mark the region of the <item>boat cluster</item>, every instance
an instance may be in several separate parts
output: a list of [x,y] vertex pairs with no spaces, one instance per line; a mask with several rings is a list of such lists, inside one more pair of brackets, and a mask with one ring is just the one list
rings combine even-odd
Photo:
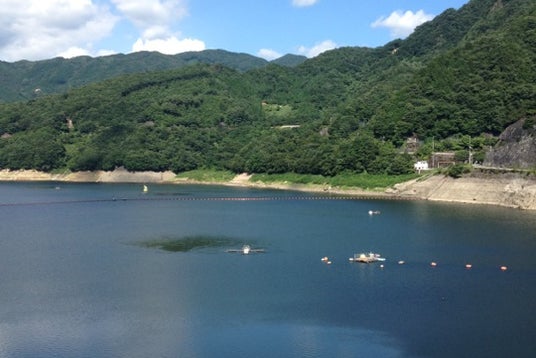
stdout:
[[385,261],[386,259],[381,257],[381,255],[379,254],[373,253],[371,252],[367,254],[364,253],[356,254],[355,253],[353,257],[349,258],[349,262],[353,262],[370,263],[380,261]]
[[[370,253],[366,253],[354,254],[354,256],[348,259],[350,260],[348,261],[352,262],[371,263],[379,261],[385,261],[386,259],[382,257],[381,256],[380,254],[369,252]],[[332,264],[332,261],[326,256],[325,256],[321,258],[321,261],[328,265]]]

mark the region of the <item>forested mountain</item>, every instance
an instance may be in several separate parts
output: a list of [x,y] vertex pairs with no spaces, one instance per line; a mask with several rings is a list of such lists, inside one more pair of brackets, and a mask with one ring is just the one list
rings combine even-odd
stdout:
[[377,48],[346,47],[330,51],[292,67],[272,63],[246,70],[219,64],[198,63],[169,71],[133,73],[71,90],[61,95],[45,96],[28,101],[0,105],[0,168],[30,168],[48,170],[63,168],[78,170],[112,169],[122,166],[130,170],[171,170],[178,172],[198,168],[228,169],[237,172],[274,173],[290,172],[329,175],[366,172],[372,173],[401,174],[412,170],[413,157],[403,151],[407,137],[416,136],[424,143],[415,155],[420,158],[435,150],[455,150],[462,160],[470,148],[477,160],[483,160],[484,150],[494,143],[501,131],[518,119],[536,117],[536,3],[532,0],[473,0],[458,10],[449,9],[432,21],[421,26],[405,40],[397,40]]
[[270,63],[282,66],[293,67],[294,67],[306,61],[307,57],[304,56],[291,54],[287,54],[277,59],[271,61]]
[[[7,102],[34,99],[46,94],[61,93],[73,88],[81,86],[126,74],[157,71],[174,69],[198,63],[223,65],[243,72],[268,65],[268,61],[248,54],[240,53],[234,53],[222,50],[205,50],[197,52],[187,52],[174,55],[166,55],[156,52],[137,52],[126,55],[121,54],[92,58],[88,56],[82,56],[71,59],[57,58],[41,61],[19,61],[14,63],[0,62],[0,80],[2,84],[0,88],[0,103]],[[295,66],[307,59],[301,56],[287,55],[273,61],[275,63],[286,66]]]

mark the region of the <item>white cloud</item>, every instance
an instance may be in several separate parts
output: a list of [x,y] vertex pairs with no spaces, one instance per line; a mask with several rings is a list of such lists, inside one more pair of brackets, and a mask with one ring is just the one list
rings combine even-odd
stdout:
[[257,56],[265,59],[269,61],[276,59],[281,57],[282,55],[276,51],[269,49],[262,49],[258,51]]
[[330,40],[326,40],[322,42],[321,42],[310,48],[305,47],[301,46],[298,50],[299,53],[306,56],[306,57],[311,58],[316,56],[323,52],[333,49],[338,48],[337,44]]
[[292,5],[295,7],[306,7],[311,6],[317,3],[319,1],[317,0],[292,0]]
[[100,49],[102,50],[97,51],[96,55],[99,56],[107,56],[114,55],[118,53],[116,50],[104,49]]
[[164,54],[175,54],[188,51],[200,51],[205,49],[205,45],[203,41],[195,39],[185,38],[180,38],[179,34],[172,30],[173,24],[187,16],[188,12],[187,6],[183,0],[111,0],[119,11],[140,30],[141,35],[132,46],[132,52],[143,51],[157,51]]
[[95,42],[109,35],[118,19],[109,10],[106,6],[95,4],[90,0],[30,0],[26,1],[14,0],[2,0],[2,13],[0,17],[0,56],[3,61],[14,61],[22,59],[36,60],[77,53],[89,54],[92,50]]
[[155,26],[148,27],[142,31],[142,37],[145,39],[156,39],[169,36],[170,31],[167,27],[155,25]]
[[96,51],[96,53],[91,53],[88,49],[77,47],[71,47],[68,49],[58,54],[59,57],[62,57],[67,59],[76,57],[81,56],[107,56],[117,54],[117,51],[113,50],[103,49]]
[[122,13],[139,28],[144,29],[150,28],[155,26],[166,27],[170,25],[174,21],[184,18],[188,13],[185,3],[181,0],[111,0],[118,10]]
[[194,39],[181,39],[171,36],[171,37],[155,39],[144,39],[140,38],[133,44],[132,48],[133,52],[144,51],[156,51],[165,54],[175,54],[190,51],[201,51],[205,49],[205,45],[202,41]]
[[371,24],[371,27],[375,28],[380,27],[385,27],[389,29],[393,38],[397,38],[399,37],[403,38],[412,33],[417,26],[434,18],[434,15],[427,14],[422,10],[420,10],[415,13],[408,11],[404,12],[397,10],[392,13],[387,17],[381,17]]
[[66,50],[58,54],[59,57],[68,58],[66,59],[81,56],[88,56],[90,55],[89,50],[78,47],[71,47]]
[[[117,53],[117,50],[102,49],[98,48],[99,42],[109,38],[121,18],[135,25],[138,29],[140,38],[132,48],[159,51],[165,53],[175,53],[192,50],[194,51],[206,48],[201,40],[182,38],[172,30],[172,25],[189,14],[183,0],[112,0],[108,1],[94,0],[1,0],[2,11],[0,15],[0,60],[9,61],[26,60],[39,60],[60,56],[68,58],[83,55],[99,56]],[[113,13],[109,6],[116,6]]]

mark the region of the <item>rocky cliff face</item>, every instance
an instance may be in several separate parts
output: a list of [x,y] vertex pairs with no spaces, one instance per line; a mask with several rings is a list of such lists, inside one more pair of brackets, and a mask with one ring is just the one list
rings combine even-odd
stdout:
[[485,166],[508,168],[516,168],[527,169],[536,168],[536,118],[533,117],[529,119],[522,119],[507,127],[499,137],[499,141],[494,148],[487,153],[484,163]]

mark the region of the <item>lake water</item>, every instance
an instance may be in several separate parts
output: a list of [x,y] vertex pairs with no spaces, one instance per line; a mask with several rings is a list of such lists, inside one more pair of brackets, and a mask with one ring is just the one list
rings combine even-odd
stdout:
[[[478,205],[459,205],[413,201],[382,201],[320,198],[303,200],[316,194],[210,186],[178,185],[151,185],[146,195],[136,184],[0,183],[0,357],[470,357],[533,357],[536,349],[536,213]],[[382,265],[350,263],[348,259],[356,252],[378,251],[387,259]],[[247,255],[225,252],[247,244],[267,252]],[[156,246],[160,243],[191,244],[183,251],[166,251]],[[368,210],[380,210],[382,214],[370,216]],[[332,265],[320,261],[327,255]]]

